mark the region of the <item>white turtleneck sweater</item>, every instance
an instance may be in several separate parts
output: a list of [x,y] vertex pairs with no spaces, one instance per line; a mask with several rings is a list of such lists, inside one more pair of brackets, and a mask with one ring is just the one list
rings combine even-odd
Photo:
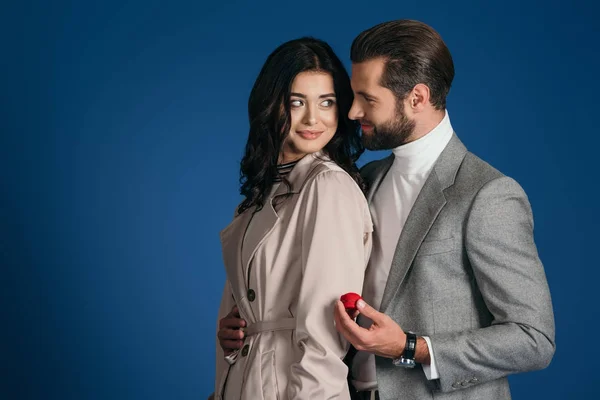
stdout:
[[[362,296],[366,302],[376,309],[379,309],[390,270],[397,243],[407,218],[418,195],[438,158],[452,137],[453,131],[447,111],[442,121],[431,131],[417,140],[393,149],[394,157],[393,164],[381,183],[370,206],[374,227],[373,247],[365,277]],[[375,356],[367,352],[357,352],[352,367],[355,387],[360,391],[377,389],[375,365]],[[428,379],[438,379],[439,375],[435,366],[435,360],[428,337],[425,337],[431,356],[431,366],[422,365]],[[361,318],[361,325],[367,327],[372,323],[369,319]]]

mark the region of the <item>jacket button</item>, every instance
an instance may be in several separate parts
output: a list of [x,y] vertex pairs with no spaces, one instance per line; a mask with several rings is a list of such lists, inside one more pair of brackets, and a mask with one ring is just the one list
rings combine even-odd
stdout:
[[452,388],[456,389],[460,387],[460,384],[458,383],[454,383],[453,385],[452,383]]
[[463,381],[462,383],[461,381],[461,386],[464,387],[468,386],[469,384],[469,382],[467,381]]
[[248,300],[251,302],[253,302],[255,300],[256,296],[255,291],[251,289],[249,289],[247,295]]
[[478,379],[475,377],[473,377],[470,381],[470,383],[474,383],[478,382]]
[[245,357],[248,355],[249,349],[249,345],[245,345],[242,350],[242,356]]

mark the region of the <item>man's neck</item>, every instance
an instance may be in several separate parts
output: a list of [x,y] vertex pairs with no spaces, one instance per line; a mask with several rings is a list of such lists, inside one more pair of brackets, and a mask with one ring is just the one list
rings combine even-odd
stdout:
[[414,141],[426,135],[430,132],[437,126],[438,126],[445,116],[446,112],[445,109],[437,110],[433,109],[430,111],[426,111],[426,114],[421,115],[421,118],[416,119],[416,123],[415,128],[408,142]]

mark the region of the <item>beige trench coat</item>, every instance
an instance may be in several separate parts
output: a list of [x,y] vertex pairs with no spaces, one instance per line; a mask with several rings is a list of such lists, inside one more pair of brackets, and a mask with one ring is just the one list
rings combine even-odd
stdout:
[[[254,214],[250,236],[244,240],[244,235],[253,216],[252,209],[234,217],[234,221],[220,233],[227,278],[218,318],[222,319],[237,303],[241,315],[248,323],[243,349],[225,359],[222,349],[217,344],[217,358],[215,398],[229,400],[348,399],[347,368],[342,360],[348,349],[348,344],[334,328],[333,308],[337,299],[346,292],[361,292],[372,241],[372,224],[367,202],[359,188],[348,174],[319,152],[302,158],[288,176],[292,193],[290,197],[282,197],[288,190],[284,184],[280,185],[261,212]],[[242,244],[249,247],[242,253]]]

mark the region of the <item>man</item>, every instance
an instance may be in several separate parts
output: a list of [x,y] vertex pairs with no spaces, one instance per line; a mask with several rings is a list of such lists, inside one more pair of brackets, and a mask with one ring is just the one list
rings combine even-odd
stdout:
[[532,213],[527,197],[519,185],[467,151],[454,132],[445,107],[454,72],[451,55],[438,33],[422,22],[401,20],[380,24],[360,34],[351,45],[352,86],[356,96],[349,116],[361,123],[364,146],[371,150],[394,149],[390,157],[366,165],[361,172],[371,187],[368,196],[374,223],[374,249],[367,269],[357,325],[339,301],[335,313],[336,328],[359,350],[351,361],[352,377],[359,398],[404,399],[510,399],[507,375],[547,367],[554,353],[554,321],[548,285],[534,242]]
[[[374,248],[367,270],[357,324],[338,301],[335,313],[336,327],[358,351],[349,360],[356,399],[510,399],[507,375],[547,367],[554,353],[554,322],[550,296],[543,268],[534,245],[532,212],[527,197],[519,185],[467,151],[454,132],[446,108],[446,99],[455,73],[451,55],[438,33],[422,22],[401,20],[380,24],[360,34],[351,45],[352,85],[356,96],[349,116],[361,123],[364,145],[371,150],[393,149],[392,156],[363,166],[362,173],[370,187],[368,196],[374,224]],[[221,322],[219,338],[222,347],[232,349],[239,347],[243,332],[233,329],[245,323],[233,312]]]

